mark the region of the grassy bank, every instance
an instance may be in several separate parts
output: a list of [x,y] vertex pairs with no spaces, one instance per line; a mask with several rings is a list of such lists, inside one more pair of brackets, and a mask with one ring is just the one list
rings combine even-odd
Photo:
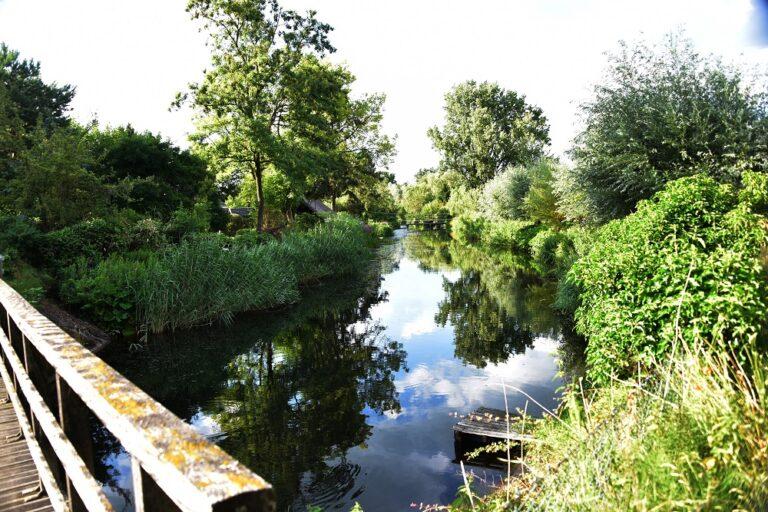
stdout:
[[62,288],[62,294],[68,302],[77,306],[91,319],[108,328],[129,330],[133,328],[154,333],[192,327],[218,321],[229,321],[238,312],[270,308],[295,302],[300,298],[300,285],[335,276],[347,275],[365,267],[371,255],[370,236],[365,233],[360,222],[348,216],[338,215],[305,231],[288,232],[280,239],[242,232],[234,237],[210,234],[191,237],[158,253],[138,253],[110,256],[92,268],[82,269],[73,268],[70,277]]
[[652,378],[614,380],[608,385],[585,392],[580,389],[572,390],[556,415],[540,420],[527,420],[527,428],[520,421],[512,427],[532,434],[536,442],[526,443],[518,461],[523,465],[522,476],[508,480],[506,485],[489,497],[469,496],[471,489],[463,488],[452,510],[496,511],[501,510],[760,510],[768,503],[768,384],[765,377],[766,357],[752,350],[748,369],[724,351],[713,352],[709,346],[699,343],[666,360],[656,362]]

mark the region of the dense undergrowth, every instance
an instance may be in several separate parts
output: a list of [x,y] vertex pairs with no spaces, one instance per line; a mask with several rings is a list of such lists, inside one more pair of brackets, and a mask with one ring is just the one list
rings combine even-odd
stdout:
[[297,301],[300,295],[299,286],[330,277],[350,274],[366,265],[371,253],[369,239],[360,222],[346,215],[338,215],[305,231],[288,232],[279,239],[262,235],[242,233],[234,237],[217,234],[199,234],[156,253],[116,254],[105,259],[94,267],[71,267],[71,275],[62,288],[62,294],[69,303],[79,307],[98,323],[114,329],[135,327],[152,333],[186,328],[218,321],[228,321],[238,312],[270,308]]

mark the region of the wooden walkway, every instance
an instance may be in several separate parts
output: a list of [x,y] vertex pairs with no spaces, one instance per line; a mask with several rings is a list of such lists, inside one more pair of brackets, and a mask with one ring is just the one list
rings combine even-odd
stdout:
[[25,439],[22,435],[15,411],[6,391],[3,380],[0,376],[0,424],[0,512],[48,512],[54,510],[47,496],[41,492],[39,476]]

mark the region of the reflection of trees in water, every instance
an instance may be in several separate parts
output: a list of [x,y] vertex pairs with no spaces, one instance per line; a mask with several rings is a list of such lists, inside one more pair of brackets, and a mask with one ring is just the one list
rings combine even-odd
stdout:
[[506,360],[510,355],[524,351],[539,336],[561,339],[562,364],[566,372],[579,365],[581,359],[578,341],[574,342],[568,319],[563,318],[552,308],[557,286],[555,282],[538,279],[530,269],[525,258],[508,251],[492,252],[462,245],[444,237],[424,234],[407,238],[404,242],[406,254],[419,262],[420,266],[436,271],[461,270],[461,276],[454,281],[445,279],[443,285],[447,297],[440,303],[436,321],[442,326],[449,324],[454,328],[456,356],[468,363],[481,367]]
[[[331,286],[323,288],[326,293],[308,294],[300,306],[282,314],[259,315],[236,322],[231,328],[183,333],[139,354],[113,353],[109,358],[121,371],[178,415],[190,421],[197,411],[212,419],[224,432],[215,439],[226,451],[272,483],[277,492],[280,509],[324,499],[335,501],[353,488],[358,468],[345,462],[346,451],[367,441],[372,429],[366,422],[366,408],[376,412],[401,411],[393,379],[394,374],[404,367],[406,354],[401,345],[383,335],[384,327],[370,320],[370,307],[387,299],[380,291],[377,275],[374,284],[368,283],[364,289],[342,290],[338,296],[328,295]],[[102,443],[102,458],[120,448]]]
[[436,322],[443,326],[449,323],[453,326],[454,333],[455,355],[467,363],[483,368],[488,363],[498,363],[507,360],[510,355],[522,352],[533,343],[534,338],[532,333],[518,323],[517,319],[509,315],[484,288],[480,278],[480,273],[475,271],[466,271],[454,283],[445,279],[443,286],[447,296],[439,305],[439,310],[436,316]]

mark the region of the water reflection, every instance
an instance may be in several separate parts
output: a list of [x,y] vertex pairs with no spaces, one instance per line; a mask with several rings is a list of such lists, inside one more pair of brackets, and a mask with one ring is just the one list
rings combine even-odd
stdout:
[[[280,510],[304,510],[311,504],[346,510],[358,500],[368,512],[410,509],[411,502],[444,503],[452,500],[462,479],[453,460],[452,412],[464,413],[478,406],[503,407],[502,380],[516,385],[547,406],[555,406],[558,385],[556,356],[565,332],[557,316],[550,310],[552,288],[526,277],[523,268],[511,258],[504,262],[433,236],[408,236],[382,248],[380,265],[369,279],[326,285],[308,292],[300,304],[285,311],[242,317],[232,326],[207,329],[156,340],[145,350],[132,353],[116,348],[106,355],[108,361],[158,400],[276,486]],[[103,464],[101,477],[112,484],[115,503],[122,509],[130,480],[124,455],[116,444],[97,434]],[[509,396],[511,407],[524,407],[523,396]]]

